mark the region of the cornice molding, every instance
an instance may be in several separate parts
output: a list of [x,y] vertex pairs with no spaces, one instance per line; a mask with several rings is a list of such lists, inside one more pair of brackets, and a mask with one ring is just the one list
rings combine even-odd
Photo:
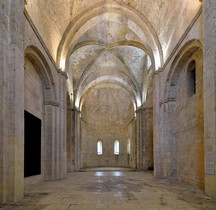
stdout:
[[163,99],[160,103],[160,106],[167,103],[172,102],[176,102],[176,98],[168,98],[164,100]]
[[153,107],[147,107],[141,106],[143,107],[139,107],[136,111],[136,113],[139,113],[141,111],[151,110],[149,111],[153,110]]
[[44,105],[50,105],[55,107],[59,107],[59,104],[55,102],[51,101],[44,101]]

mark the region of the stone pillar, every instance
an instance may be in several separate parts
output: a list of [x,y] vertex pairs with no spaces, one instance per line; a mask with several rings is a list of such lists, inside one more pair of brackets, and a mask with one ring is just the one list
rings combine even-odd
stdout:
[[137,165],[137,169],[140,169],[141,170],[143,165],[142,160],[142,147],[143,149],[142,142],[143,144],[142,139],[142,110],[140,109],[139,108],[136,112],[136,135],[137,133],[136,140],[136,148],[137,154],[136,152],[137,156],[136,159]]
[[160,96],[160,72],[158,72],[154,75],[153,82],[153,108],[154,106],[153,113],[153,130],[154,150],[154,176],[158,178],[164,177],[163,176],[163,162],[164,156],[163,158],[164,151],[163,146],[164,148],[164,144],[162,136],[163,129],[161,129],[161,115]]
[[67,172],[74,172],[75,170],[75,109],[70,107],[68,107],[67,110]]
[[0,202],[13,202],[18,200],[23,197],[24,189],[24,57],[23,40],[24,18],[23,12],[24,8],[24,4],[23,0],[1,0],[0,3],[0,67]]
[[56,131],[56,114],[59,105],[48,101],[45,101],[45,119],[44,123],[45,127],[44,129],[45,137],[44,136],[45,142],[45,147],[44,152],[45,150],[44,165],[45,168],[44,173],[44,180],[48,181],[49,180],[55,180],[55,173],[56,169],[55,160],[55,151]]
[[58,104],[52,101],[45,101],[45,159],[44,157],[45,162],[44,167],[45,165],[45,176],[44,178],[46,181],[51,180],[57,180],[64,179],[66,176],[66,119],[66,81],[65,77],[61,73],[59,74],[58,97],[59,102]]
[[216,197],[216,175],[215,171],[216,159],[216,20],[216,0],[203,0],[203,39],[204,37],[203,44],[204,47],[203,52],[203,74],[204,80],[203,78],[204,90],[204,133],[205,155],[205,191],[208,196]]
[[153,109],[150,107],[144,107],[142,110],[142,122],[143,120],[142,127],[142,140],[143,144],[142,153],[142,169],[147,170],[152,170],[153,168]]
[[143,170],[147,170],[153,168],[153,124],[152,126],[153,117],[152,108],[143,107],[139,109],[138,109],[136,113],[136,117],[137,141],[137,169]]
[[80,129],[81,124],[80,115],[81,114],[79,110],[75,109],[75,171],[79,171],[80,170],[81,162],[81,138],[80,133],[81,135],[80,131],[81,127]]
[[176,146],[177,148],[176,141],[176,114],[176,100],[167,98],[169,99],[166,99],[160,103],[161,109],[162,118],[163,120],[161,128],[161,138],[164,139],[164,144],[163,149],[164,147],[163,162],[163,172],[162,176],[165,177],[175,177],[176,175]]
[[59,95],[59,123],[60,123],[58,127],[57,127],[59,130],[59,136],[57,145],[59,159],[58,166],[58,171],[56,171],[57,177],[57,179],[64,179],[66,176],[66,165],[67,161],[66,154],[66,125],[66,106],[67,102],[66,95],[66,79],[64,74],[60,73],[59,76],[60,87],[59,90],[60,94]]

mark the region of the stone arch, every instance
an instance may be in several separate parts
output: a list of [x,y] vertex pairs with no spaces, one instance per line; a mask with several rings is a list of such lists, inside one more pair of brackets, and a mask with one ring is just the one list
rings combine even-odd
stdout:
[[40,79],[42,84],[43,92],[43,106],[44,112],[42,130],[43,128],[43,138],[44,138],[43,142],[42,147],[44,147],[43,153],[41,157],[43,164],[44,170],[42,175],[44,180],[52,180],[56,179],[55,168],[56,167],[53,159],[54,153],[54,152],[52,148],[54,146],[55,140],[55,131],[56,133],[55,124],[55,111],[58,106],[58,103],[56,103],[56,93],[54,81],[51,71],[51,70],[43,54],[37,47],[30,45],[32,46],[28,46],[25,50],[25,54],[26,58],[28,58],[35,68]]
[[68,173],[75,171],[75,111],[72,96],[69,90],[67,90],[67,109],[66,113],[67,117],[66,116],[67,124],[67,172],[70,172]]
[[[69,70],[69,57],[75,52],[81,48],[90,45],[101,46],[101,50],[100,51],[97,55],[93,57],[81,75],[81,77],[77,86],[79,87],[82,83],[82,82],[86,77],[88,71],[91,67],[98,59],[105,52],[109,51],[118,58],[125,67],[125,73],[129,73],[129,77],[132,82],[135,89],[140,91],[140,89],[134,76],[132,72],[125,62],[124,62],[122,57],[117,53],[115,48],[119,46],[132,46],[144,51],[145,52],[147,52],[147,49],[145,45],[140,42],[136,41],[121,41],[114,43],[111,45],[107,46],[103,43],[97,41],[92,40],[88,41],[83,41],[76,44],[73,49],[71,47],[71,51],[69,55],[68,53],[68,57],[66,63],[66,70]],[[144,91],[147,93],[148,86],[152,79],[152,76],[155,70],[154,65],[155,67],[153,55],[148,55],[151,60],[152,64],[151,69],[147,75],[146,73],[146,82],[144,82]],[[71,78],[70,80],[71,86],[73,86],[73,82]],[[69,77],[71,76],[69,71],[68,73]],[[75,95],[74,100],[76,97]]]
[[65,66],[66,72],[69,68],[69,59],[72,54],[77,50],[85,46],[90,45],[95,45],[100,46],[104,49],[114,49],[115,47],[122,46],[131,46],[136,47],[142,50],[148,54],[151,60],[152,64],[152,70],[153,68],[155,72],[155,62],[153,53],[150,48],[147,44],[145,45],[142,43],[138,41],[132,40],[125,40],[114,43],[111,45],[107,45],[103,43],[93,40],[87,40],[89,41],[84,41],[80,42],[73,46],[72,46],[69,48],[66,60]]
[[[164,122],[163,126],[165,127],[164,136],[164,149],[167,155],[164,160],[166,160],[167,168],[166,176],[175,176],[180,180],[192,183],[202,188],[204,185],[204,149],[203,142],[204,136],[203,99],[203,94],[202,55],[202,46],[200,40],[191,40],[182,47],[172,63],[166,82],[165,99],[161,104],[164,116]],[[188,67],[193,59],[197,64],[197,92],[191,97],[188,96],[187,89],[187,75]]]
[[[139,87],[136,80],[133,75],[133,74],[130,69],[121,57],[113,50],[111,52],[122,64],[125,68],[122,72],[124,75],[128,75],[126,74],[129,73],[129,79],[135,88],[135,90],[139,90]],[[88,77],[89,71],[91,68],[103,54],[104,53],[108,51],[105,49],[101,51],[97,56],[92,59],[85,69],[81,76],[80,80],[78,84],[78,89],[80,89],[80,87],[82,84],[86,79]]]
[[[200,41],[195,39],[189,41],[180,49],[175,58],[170,68],[170,70],[168,74],[165,87],[164,98],[165,100],[170,99],[172,99],[171,94],[172,91],[176,85],[178,80],[179,72],[182,66],[183,65],[184,65],[188,58],[189,57],[195,52],[199,50],[202,50],[202,45]],[[174,90],[173,92],[175,92]]]
[[38,73],[42,81],[44,89],[44,95],[45,101],[50,101],[54,102],[56,100],[56,96],[53,76],[52,75],[51,70],[45,58],[41,52],[38,48],[32,45],[30,46],[28,46],[25,50],[25,56],[29,58],[34,65],[38,67],[37,70]]
[[132,99],[133,99],[134,106],[134,110],[136,110],[138,106],[140,106],[141,105],[137,103],[141,103],[141,97],[138,91],[133,91],[133,89],[128,88],[130,87],[127,82],[123,80],[113,76],[114,77],[106,76],[101,76],[95,80],[91,81],[84,89],[79,91],[80,93],[80,95],[77,95],[76,101],[79,101],[79,105],[78,108],[80,108],[80,103],[82,100],[82,98],[88,90],[96,85],[101,83],[105,81],[108,81],[117,84],[123,88],[130,94]]
[[72,43],[75,38],[75,36],[80,35],[80,31],[81,27],[85,25],[88,21],[97,16],[106,13],[114,13],[122,15],[127,17],[135,23],[137,24],[140,29],[143,33],[144,34],[148,34],[151,39],[152,44],[151,48],[154,52],[154,57],[156,57],[160,62],[156,65],[160,67],[163,63],[163,53],[161,45],[158,37],[153,27],[145,16],[136,10],[132,8],[128,5],[123,3],[119,4],[113,2],[105,5],[101,2],[89,8],[85,11],[83,12],[76,18],[70,23],[65,31],[62,39],[59,45],[57,55],[57,62],[60,66],[61,58],[63,56],[65,60],[66,56],[67,58],[68,48],[74,45],[76,43]]

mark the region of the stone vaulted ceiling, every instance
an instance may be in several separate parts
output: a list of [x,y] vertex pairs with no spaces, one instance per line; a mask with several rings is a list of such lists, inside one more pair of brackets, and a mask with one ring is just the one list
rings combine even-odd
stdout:
[[68,86],[72,93],[74,101],[76,106],[81,109],[85,99],[89,100],[89,93],[93,94],[94,89],[97,93],[99,88],[104,88],[107,95],[107,87],[112,88],[117,85],[123,92],[127,91],[130,96],[135,109],[144,103],[150,77],[152,73],[163,65],[190,24],[201,8],[201,4],[199,0],[95,0],[48,0],[44,1],[40,0],[27,0],[26,10],[33,21],[57,65],[61,68],[66,71],[69,77]]

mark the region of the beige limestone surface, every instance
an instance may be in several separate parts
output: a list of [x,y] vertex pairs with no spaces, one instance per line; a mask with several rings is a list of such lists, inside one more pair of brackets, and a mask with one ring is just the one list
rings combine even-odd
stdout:
[[24,199],[17,203],[0,206],[0,210],[83,210],[109,210],[168,210],[216,210],[216,200],[206,196],[199,190],[187,184],[177,182],[173,180],[155,180],[150,172],[135,172],[123,170],[114,171],[112,170],[99,170],[92,170],[88,172],[81,172],[69,174],[67,180],[47,182],[30,186],[26,191]]
[[[82,26],[95,17],[101,18],[104,13],[112,12],[112,14],[121,13],[123,17],[126,16],[129,20],[134,21],[138,28],[140,25],[137,20],[145,22],[146,27],[150,28],[151,34],[156,39],[158,39],[158,46],[161,45],[165,60],[167,58],[177,43],[200,8],[202,3],[198,0],[153,0],[102,0],[80,1],[70,0],[65,0],[64,3],[60,0],[49,0],[45,1],[31,0],[26,0],[26,8],[43,38],[53,57],[55,59],[58,47],[63,35],[67,34],[67,29],[70,23],[77,23],[79,20],[83,21]],[[130,21],[126,21],[122,23],[127,27],[130,25]],[[92,16],[88,16],[92,11]],[[80,29],[78,25],[77,29]]]

